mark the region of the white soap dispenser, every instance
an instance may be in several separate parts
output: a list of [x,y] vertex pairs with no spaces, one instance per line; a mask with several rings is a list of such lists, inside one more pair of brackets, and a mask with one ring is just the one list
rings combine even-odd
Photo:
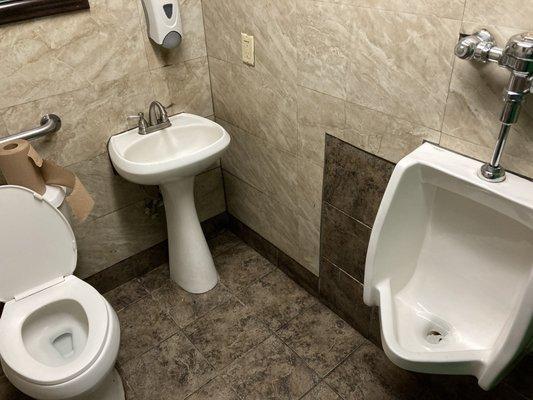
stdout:
[[178,0],[142,0],[143,9],[144,9],[149,37],[157,44],[165,48],[170,49],[177,47],[181,42],[183,33]]

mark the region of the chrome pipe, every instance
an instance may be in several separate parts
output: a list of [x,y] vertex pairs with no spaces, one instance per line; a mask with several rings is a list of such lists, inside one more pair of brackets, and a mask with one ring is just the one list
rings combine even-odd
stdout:
[[61,127],[61,121],[60,117],[54,114],[46,114],[41,118],[40,122],[40,126],[38,127],[10,135],[0,138],[0,145],[4,144],[13,140],[22,139],[30,140],[33,139],[57,132]]

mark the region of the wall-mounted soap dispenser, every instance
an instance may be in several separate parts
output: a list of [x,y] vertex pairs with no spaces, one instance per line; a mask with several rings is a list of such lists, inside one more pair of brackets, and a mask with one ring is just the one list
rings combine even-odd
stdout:
[[149,37],[157,44],[165,48],[169,49],[177,47],[181,43],[183,33],[178,0],[142,0],[143,9],[144,9]]

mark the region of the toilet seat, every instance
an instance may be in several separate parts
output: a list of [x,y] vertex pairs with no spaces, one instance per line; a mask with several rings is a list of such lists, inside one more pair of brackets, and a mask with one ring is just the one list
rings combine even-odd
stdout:
[[[27,381],[44,385],[52,385],[62,383],[70,380],[81,374],[93,364],[100,354],[107,338],[109,323],[109,312],[104,298],[92,287],[75,276],[68,276],[61,282],[40,292],[18,301],[12,300],[5,305],[3,314],[0,320],[0,353],[4,362],[15,372]],[[89,328],[85,346],[81,353],[72,361],[60,366],[48,366],[37,360],[29,353],[23,340],[22,329],[26,320],[46,306],[62,300],[73,300],[81,306],[87,318]]]
[[[0,231],[0,301],[6,302],[0,322],[0,353],[3,363],[24,381],[46,386],[67,382],[80,375],[94,364],[105,345],[110,327],[111,310],[106,301],[93,287],[72,275],[76,266],[77,252],[75,237],[69,223],[57,208],[44,197],[29,189],[11,185],[0,186],[0,219],[3,227]],[[63,354],[60,349],[64,349],[59,343],[67,343],[70,352]],[[64,334],[66,342],[60,340]]]

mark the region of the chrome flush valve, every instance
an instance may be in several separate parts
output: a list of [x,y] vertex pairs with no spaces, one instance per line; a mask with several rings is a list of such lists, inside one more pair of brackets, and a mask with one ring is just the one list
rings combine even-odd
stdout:
[[521,106],[526,96],[530,92],[533,78],[533,33],[527,32],[512,36],[503,49],[495,46],[494,39],[490,32],[484,29],[471,35],[462,37],[455,48],[455,54],[460,58],[484,63],[489,62],[494,62],[512,73],[508,84],[503,93],[504,107],[500,117],[501,127],[497,143],[491,161],[483,165],[480,171],[480,177],[491,182],[500,182],[505,180],[505,171],[500,164],[502,155],[512,124],[517,122]]

